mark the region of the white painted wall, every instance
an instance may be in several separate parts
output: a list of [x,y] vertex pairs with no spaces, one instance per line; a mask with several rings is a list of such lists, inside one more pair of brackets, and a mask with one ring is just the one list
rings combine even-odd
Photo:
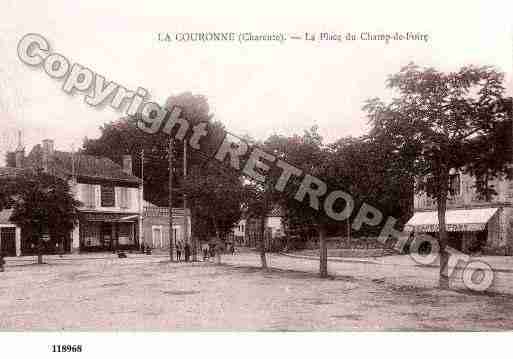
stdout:
[[274,237],[278,234],[283,234],[283,224],[282,217],[267,217],[267,221],[266,226],[270,228],[271,228],[272,233],[272,237]]
[[[82,210],[92,210],[104,212],[119,212],[140,213],[140,208],[139,203],[140,199],[139,188],[127,188],[130,194],[130,202],[128,208],[120,208],[121,198],[121,187],[117,186],[115,188],[115,207],[101,207],[101,185],[93,185],[95,193],[95,204],[94,208],[84,207],[79,208]],[[82,197],[84,194],[83,188],[87,186],[86,184],[78,183],[74,192],[76,199],[84,203],[85,199]]]
[[244,237],[245,233],[246,224],[246,220],[245,219],[241,219],[234,228],[233,232],[235,236],[237,236]]

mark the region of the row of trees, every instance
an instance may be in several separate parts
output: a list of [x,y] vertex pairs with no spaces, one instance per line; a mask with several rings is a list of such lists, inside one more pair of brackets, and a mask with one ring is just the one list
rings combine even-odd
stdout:
[[[385,216],[393,216],[403,223],[411,216],[413,191],[424,191],[437,201],[440,229],[439,238],[441,253],[441,285],[447,287],[448,257],[446,250],[445,215],[450,171],[456,170],[471,174],[476,178],[476,190],[487,199],[494,193],[489,180],[510,175],[512,101],[504,95],[503,74],[490,67],[463,66],[459,71],[446,73],[409,64],[387,79],[387,86],[395,95],[389,102],[376,98],[367,101],[364,107],[371,129],[367,135],[356,137],[343,137],[333,143],[325,143],[315,126],[300,135],[286,136],[275,134],[255,145],[282,160],[325,182],[330,189],[343,189],[354,197],[356,209],[364,202],[379,208]],[[282,191],[276,191],[275,184],[280,174],[270,170],[264,182],[241,178],[239,173],[211,160],[225,136],[224,124],[214,121],[206,97],[185,93],[167,99],[166,107],[180,106],[183,115],[192,125],[202,122],[208,122],[208,135],[201,140],[201,151],[191,149],[188,155],[188,176],[184,176],[182,162],[185,146],[175,145],[173,155],[176,165],[173,169],[174,186],[177,190],[175,207],[181,206],[183,195],[187,196],[193,217],[193,238],[214,236],[222,239],[240,218],[243,209],[261,219],[262,228],[265,214],[277,203],[284,208],[288,225],[309,234],[318,233],[321,250],[320,276],[327,276],[327,253],[324,239],[327,234],[344,234],[348,232],[352,217],[345,223],[335,222],[303,203],[293,199],[299,184],[297,177]],[[88,154],[109,157],[118,162],[125,153],[133,155],[135,175],[141,176],[141,152],[145,152],[144,175],[146,200],[165,207],[169,193],[168,134],[149,135],[137,129],[137,118],[123,118],[103,126],[101,138],[84,140],[83,151]],[[379,227],[362,229],[366,235],[377,234]],[[19,221],[30,217],[19,208]],[[261,243],[262,266],[266,267],[264,247]]]
[[[266,174],[266,181],[262,183],[249,178],[242,178],[240,173],[213,160],[213,156],[224,138],[225,132],[222,123],[213,121],[205,98],[187,93],[168,98],[167,107],[180,106],[183,110],[183,114],[193,125],[201,121],[209,122],[208,136],[202,139],[201,151],[189,149],[187,177],[183,176],[182,164],[184,147],[176,143],[174,156],[176,165],[172,173],[177,195],[174,207],[182,206],[182,196],[186,195],[193,219],[193,237],[203,239],[211,237],[225,238],[240,218],[243,210],[249,215],[259,219],[262,234],[265,227],[265,216],[274,206],[279,205],[285,210],[288,227],[298,229],[305,241],[313,235],[346,234],[349,229],[350,220],[342,224],[330,220],[320,212],[316,211],[294,199],[294,193],[299,184],[299,177],[283,191],[276,191],[275,184],[281,174],[276,169]],[[300,135],[284,136],[276,134],[259,143],[247,137],[247,142],[280,159],[324,180],[334,188],[342,188],[355,195],[357,203],[370,202],[382,209],[385,214],[407,219],[412,201],[412,178],[395,171],[393,166],[395,158],[378,146],[368,137],[348,137],[326,145],[315,126]],[[169,193],[168,136],[163,134],[147,135],[136,127],[137,118],[123,118],[102,127],[102,136],[98,139],[84,141],[84,152],[92,155],[109,157],[118,162],[123,154],[131,154],[135,160],[134,173],[141,176],[141,151],[145,153],[144,174],[146,199],[161,206],[166,206]],[[260,245],[263,268],[267,266],[263,241]],[[377,229],[363,228],[359,234],[377,234]]]
[[[487,198],[494,192],[488,184],[491,179],[509,175],[508,170],[511,159],[511,101],[504,96],[503,74],[490,67],[465,66],[456,72],[444,73],[431,68],[420,68],[412,63],[387,79],[387,87],[394,92],[395,97],[387,102],[377,98],[370,99],[364,106],[371,128],[370,134],[359,137],[344,137],[330,144],[325,144],[315,127],[301,135],[287,136],[274,135],[258,144],[263,150],[325,181],[329,187],[342,189],[354,196],[356,208],[364,202],[372,204],[386,214],[404,221],[411,215],[413,191],[424,191],[438,202],[440,229],[439,237],[441,252],[441,285],[446,286],[448,256],[446,252],[445,214],[448,191],[449,171],[456,170],[466,172],[476,177],[476,190]],[[309,233],[318,232],[321,248],[321,276],[327,276],[326,246],[323,239],[327,233],[346,233],[351,221],[335,223],[318,211],[293,199],[298,182],[279,193],[274,188],[279,173],[268,173],[265,183],[240,181],[239,174],[212,164],[204,153],[192,152],[190,161],[193,175],[177,186],[190,197],[196,223],[194,227],[221,236],[229,231],[240,215],[243,203],[250,213],[262,219],[271,206],[278,203],[285,208],[288,224]],[[87,153],[119,158],[125,152],[136,156],[143,147],[151,154],[145,177],[148,199],[158,203],[160,198],[167,198],[166,135],[149,136],[137,131],[132,119],[123,119],[103,127],[101,139],[85,141],[84,148]],[[168,99],[167,106],[177,105],[183,108],[189,121],[209,120],[211,128],[202,148],[216,149],[222,139],[224,127],[218,122],[213,122],[206,98],[188,93]],[[379,231],[377,227],[362,229],[368,231]],[[261,265],[266,266],[264,253]],[[176,168],[177,178],[182,178]]]

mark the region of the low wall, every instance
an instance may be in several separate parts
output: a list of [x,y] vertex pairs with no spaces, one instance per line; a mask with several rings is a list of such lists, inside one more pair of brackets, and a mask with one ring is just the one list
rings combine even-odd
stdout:
[[[326,240],[328,249],[344,249],[349,250],[353,249],[358,250],[367,249],[365,250],[374,249],[391,249],[393,246],[393,242],[382,243],[377,237],[361,237],[357,238],[337,237],[328,237]],[[316,239],[306,243],[305,249],[318,249],[318,240]]]
[[[328,257],[354,258],[379,257],[395,254],[394,250],[388,249],[328,249]],[[296,253],[303,255],[314,256],[319,256],[319,250],[303,250]]]

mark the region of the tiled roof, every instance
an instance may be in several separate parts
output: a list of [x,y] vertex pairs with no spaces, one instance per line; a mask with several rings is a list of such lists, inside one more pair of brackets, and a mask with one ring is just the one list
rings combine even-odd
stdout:
[[[120,165],[108,158],[102,157],[98,157],[82,154],[74,154],[73,156],[75,160],[75,172],[77,176],[105,179],[126,181],[135,183],[139,183],[141,181],[138,177],[125,173]],[[68,174],[72,174],[73,169],[72,152],[55,151],[54,158],[54,165],[58,168],[62,169]]]
[[[121,166],[110,159],[105,157],[99,157],[78,153],[73,154],[70,152],[58,151],[54,151],[51,166],[57,175],[71,176],[73,171],[73,159],[74,157],[75,173],[78,177],[83,177],[95,179],[101,179],[123,181],[134,183],[140,183],[140,179],[133,175],[126,174]],[[36,145],[27,157],[25,162],[27,167],[42,167],[42,149],[41,145]]]

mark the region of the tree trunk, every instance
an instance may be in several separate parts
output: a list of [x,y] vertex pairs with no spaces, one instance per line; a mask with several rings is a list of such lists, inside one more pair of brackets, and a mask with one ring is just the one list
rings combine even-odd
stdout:
[[42,244],[42,230],[40,226],[38,233],[37,248],[37,263],[39,264],[43,264]]
[[440,289],[449,289],[449,269],[448,267],[450,254],[446,250],[448,239],[447,241],[446,222],[445,217],[446,213],[448,186],[447,182],[448,178],[442,174],[440,190],[437,200],[438,211],[439,233],[440,268],[439,277],[439,285]]
[[259,245],[259,249],[261,261],[261,265],[263,270],[267,270],[268,268],[266,256],[265,239],[265,218],[263,215],[260,220],[260,227],[261,237]]
[[173,262],[174,260],[174,256],[173,251],[174,243],[173,216],[172,218],[173,198],[173,145],[174,145],[172,136],[170,136],[168,146],[168,151],[169,173],[169,181],[168,185],[169,189],[168,201],[169,213],[169,253],[170,261]]
[[323,278],[327,278],[328,276],[327,250],[325,229],[323,225],[319,225],[319,240],[320,262],[320,277]]
[[193,223],[192,214],[191,217],[191,236],[193,255],[193,262],[194,262],[198,261],[198,243],[196,235],[193,229]]
[[217,221],[216,217],[213,217],[214,226],[216,235],[216,242],[217,242],[215,247],[216,251],[216,256],[217,264],[221,264],[221,256],[220,243],[221,243],[219,230]]

